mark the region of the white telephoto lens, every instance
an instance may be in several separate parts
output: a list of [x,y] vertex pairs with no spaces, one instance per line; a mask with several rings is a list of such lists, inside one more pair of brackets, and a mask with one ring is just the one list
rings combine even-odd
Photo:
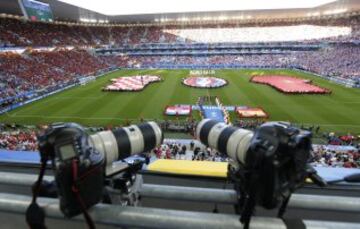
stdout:
[[104,154],[108,165],[115,161],[123,159],[132,155],[149,151],[153,149],[157,146],[161,144],[163,140],[163,134],[159,126],[154,122],[148,122],[137,125],[132,125],[128,127],[119,128],[112,131],[105,131],[99,132],[90,136],[90,142],[99,152]]
[[253,136],[253,132],[245,129],[230,126],[224,123],[209,119],[203,119],[197,126],[196,131],[196,135],[199,140],[204,144],[219,151],[219,152],[224,153],[229,157],[235,161],[245,164],[246,156],[251,140]]

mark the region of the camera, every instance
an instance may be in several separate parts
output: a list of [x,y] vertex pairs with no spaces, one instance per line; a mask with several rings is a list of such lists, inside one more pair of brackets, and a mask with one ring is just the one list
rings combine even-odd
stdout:
[[241,220],[247,228],[254,210],[256,204],[267,209],[275,209],[281,202],[282,204],[278,214],[280,217],[284,214],[287,203],[294,190],[302,186],[306,178],[309,177],[313,179],[318,178],[314,174],[315,170],[311,169],[310,165],[307,163],[310,156],[311,144],[311,132],[301,130],[284,122],[269,122],[262,125],[254,131],[243,129],[228,125],[224,123],[209,119],[204,119],[197,125],[196,132],[197,138],[204,144],[225,154],[231,159],[228,170],[228,177],[235,185],[235,189],[238,193],[238,203],[236,210],[241,216]]
[[[115,176],[118,171],[112,166],[113,162],[121,160],[134,154],[146,152],[151,150],[162,143],[163,139],[163,135],[161,130],[155,122],[149,122],[136,125],[132,125],[128,127],[120,128],[110,131],[102,131],[89,136],[82,126],[74,123],[56,123],[51,125],[42,135],[38,136],[39,148],[42,165],[50,159],[54,172],[57,189],[57,193],[60,198],[60,209],[66,217],[72,217],[81,213],[85,213],[88,208],[100,202],[104,194],[105,181],[106,177]],[[41,169],[45,170],[45,165]],[[39,180],[36,184],[40,185]],[[44,171],[40,171],[41,175]]]
[[[311,133],[292,126],[288,123],[280,122],[269,122],[262,125],[253,132],[210,119],[204,119],[196,126],[196,136],[202,143],[227,155],[231,159],[228,169],[228,178],[233,184],[239,198],[235,207],[237,213],[242,215],[240,220],[247,229],[256,205],[272,210],[281,204],[278,214],[279,218],[283,215],[291,195],[297,188],[301,187],[308,176],[315,181],[319,181],[315,171],[308,163],[311,146]],[[130,194],[129,185],[135,183],[135,174],[142,166],[141,162],[121,174],[112,163],[135,154],[149,151],[162,143],[163,135],[159,126],[154,121],[141,124],[100,132],[90,135],[80,125],[73,123],[56,123],[50,126],[38,139],[42,165],[37,185],[39,187],[48,160],[52,162],[58,194],[60,198],[60,208],[66,217],[73,217],[83,212],[88,225],[93,225],[90,217],[87,213],[88,208],[103,200],[104,194],[108,188],[113,188],[125,194]],[[32,204],[36,204],[37,188],[35,188]],[[29,213],[27,219],[35,218]],[[28,212],[35,208],[30,206]]]

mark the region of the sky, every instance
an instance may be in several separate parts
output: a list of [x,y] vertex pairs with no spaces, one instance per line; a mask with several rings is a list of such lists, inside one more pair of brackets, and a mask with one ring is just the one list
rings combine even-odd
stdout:
[[177,13],[219,11],[232,11],[264,9],[280,9],[303,8],[310,8],[329,3],[335,0],[219,0],[143,0],[132,0],[128,1],[122,0],[58,0],[60,1],[87,9],[103,14],[111,16],[116,15],[127,15],[148,14],[171,13]]

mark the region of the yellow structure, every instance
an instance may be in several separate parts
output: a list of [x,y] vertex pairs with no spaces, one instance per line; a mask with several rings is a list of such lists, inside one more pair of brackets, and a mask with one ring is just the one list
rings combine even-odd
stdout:
[[187,175],[192,175],[212,177],[227,177],[227,171],[228,163],[226,162],[199,161],[175,160],[171,160],[159,159],[149,165],[148,168],[149,171],[168,173],[174,174]]

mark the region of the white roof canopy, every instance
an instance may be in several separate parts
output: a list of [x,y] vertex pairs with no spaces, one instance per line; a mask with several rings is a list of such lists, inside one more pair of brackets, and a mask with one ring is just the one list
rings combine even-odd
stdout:
[[161,13],[181,13],[200,12],[223,11],[235,11],[256,10],[279,9],[313,8],[328,3],[336,1],[334,0],[220,0],[222,1],[214,0],[133,0],[129,1],[117,0],[58,0],[60,1],[109,16],[122,15],[158,14]]

